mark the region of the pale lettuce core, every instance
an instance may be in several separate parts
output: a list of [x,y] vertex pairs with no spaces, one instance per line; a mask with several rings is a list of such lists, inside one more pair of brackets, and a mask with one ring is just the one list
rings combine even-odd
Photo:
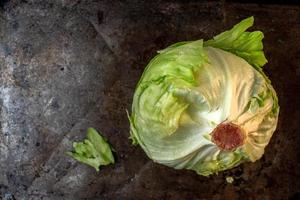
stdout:
[[[134,144],[139,144],[150,158],[156,162],[178,169],[191,169],[204,176],[234,167],[245,161],[255,161],[263,156],[264,150],[276,128],[279,110],[276,94],[269,80],[263,72],[262,67],[267,61],[263,52],[263,33],[259,31],[247,32],[245,30],[253,25],[254,18],[250,17],[242,21],[230,30],[222,33],[210,40],[206,41],[201,40],[177,43],[159,52],[150,62],[146,68],[137,86],[134,96],[131,116],[129,117],[131,126],[131,138]],[[221,149],[212,141],[211,134],[218,125],[226,122],[236,124],[245,132],[246,138],[243,145],[231,151]]]

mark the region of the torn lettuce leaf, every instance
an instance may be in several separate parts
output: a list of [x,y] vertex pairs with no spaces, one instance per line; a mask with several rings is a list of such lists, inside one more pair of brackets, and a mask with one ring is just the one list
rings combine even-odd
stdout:
[[112,150],[106,139],[102,136],[93,128],[88,128],[87,131],[87,139],[85,139],[81,142],[74,142],[73,145],[74,150],[71,152],[67,152],[67,155],[69,155],[78,161],[84,163],[93,167],[98,171],[100,166],[108,165],[110,164],[114,164],[115,161],[112,152]]
[[209,46],[225,50],[230,52],[246,60],[250,64],[256,68],[260,68],[268,62],[264,54],[263,49],[263,45],[262,40],[264,37],[263,33],[260,31],[247,32],[246,30],[253,25],[254,21],[254,17],[250,17],[243,20],[237,24],[231,29],[220,34],[216,36],[212,39],[204,42],[204,46]]

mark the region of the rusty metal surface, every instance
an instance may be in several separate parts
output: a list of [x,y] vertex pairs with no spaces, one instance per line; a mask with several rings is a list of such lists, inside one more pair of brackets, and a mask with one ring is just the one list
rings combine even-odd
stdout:
[[[0,10],[0,125],[0,199],[43,199],[47,200],[108,199],[273,199],[297,199],[300,195],[300,136],[298,126],[300,115],[299,111],[300,39],[300,6],[284,6],[226,3],[217,1],[201,3],[194,2],[186,3],[179,1],[98,1],[62,0],[50,1],[14,0],[2,3]],[[156,51],[178,41],[210,38],[250,15],[255,15],[255,28],[265,32],[265,49],[269,62],[265,67],[265,71],[272,81],[278,95],[281,108],[279,125],[262,159],[254,163],[246,163],[238,167],[207,178],[186,170],[176,170],[156,164],[149,160],[141,149],[130,145],[129,139],[129,125],[125,110],[130,108],[134,88],[145,66]],[[63,152],[70,150],[72,141],[84,138],[86,127],[94,127],[103,132],[117,151],[117,161],[115,165],[103,167],[100,173],[67,157]],[[235,180],[231,185],[225,181],[227,176],[233,176]]]

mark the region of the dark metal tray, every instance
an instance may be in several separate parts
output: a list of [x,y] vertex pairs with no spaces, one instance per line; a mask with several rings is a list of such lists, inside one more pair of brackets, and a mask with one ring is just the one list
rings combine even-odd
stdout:
[[[0,124],[0,199],[42,199],[46,200],[109,199],[256,199],[300,199],[300,136],[298,128],[300,115],[299,109],[300,41],[300,7],[296,5],[276,5],[242,4],[221,1],[203,2],[191,1],[187,4],[182,1],[103,1],[57,0],[53,1],[14,0],[1,3],[0,18]],[[129,139],[129,125],[125,110],[130,108],[135,86],[146,64],[157,51],[175,42],[184,40],[207,39],[231,27],[242,19],[252,15],[256,18],[254,28],[263,31],[265,35],[264,46],[269,63],[265,66],[265,70],[278,94],[281,108],[278,127],[262,159],[254,163],[246,163],[238,167],[207,178],[186,170],[176,170],[153,163],[139,147],[131,146]],[[83,139],[87,127],[94,127],[103,132],[117,151],[117,161],[115,165],[103,167],[99,173],[87,166],[76,162],[63,153],[71,149],[71,141]],[[232,176],[236,179],[231,185],[225,181],[227,176]]]

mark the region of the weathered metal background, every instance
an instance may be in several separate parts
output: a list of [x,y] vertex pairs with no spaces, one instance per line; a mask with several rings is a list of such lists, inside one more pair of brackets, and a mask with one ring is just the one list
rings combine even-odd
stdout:
[[[271,199],[300,199],[300,136],[299,132],[300,104],[299,92],[300,58],[300,6],[287,6],[227,3],[223,1],[182,3],[184,1],[113,1],[55,0],[51,1],[33,0],[12,0],[1,3],[0,14],[0,104],[1,111],[0,122],[0,199],[66,200],[89,199]],[[264,68],[278,93],[281,109],[278,127],[262,159],[254,163],[246,163],[236,168],[208,178],[199,176],[192,171],[176,170],[156,164],[149,160],[141,149],[131,145],[129,139],[129,125],[125,110],[130,108],[134,88],[145,66],[156,51],[178,41],[203,38],[207,39],[229,28],[242,19],[252,15],[255,16],[255,28],[265,32],[265,49],[269,62]],[[67,157],[64,152],[71,149],[71,141],[83,139],[86,127],[94,127],[103,132],[117,151],[117,161],[115,165],[102,168],[100,173]],[[236,179],[231,185],[224,180],[228,176],[232,176]]]

